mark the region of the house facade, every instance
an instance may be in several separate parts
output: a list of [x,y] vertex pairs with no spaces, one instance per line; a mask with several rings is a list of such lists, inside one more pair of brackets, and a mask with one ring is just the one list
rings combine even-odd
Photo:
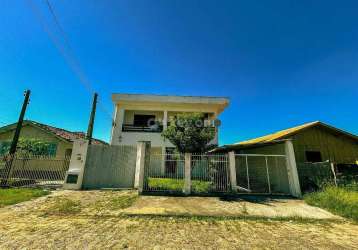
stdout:
[[214,150],[217,152],[222,152],[235,151],[242,154],[263,154],[280,155],[285,154],[284,142],[288,139],[292,141],[297,168],[300,178],[301,185],[308,181],[304,179],[310,178],[314,175],[319,173],[315,172],[315,169],[319,169],[319,166],[325,166],[329,169],[331,162],[335,169],[337,174],[353,173],[354,175],[358,175],[358,136],[319,121],[315,121],[298,126],[276,132],[271,134],[245,141],[223,146]]
[[[48,151],[46,155],[61,158],[69,158],[72,152],[73,142],[76,139],[85,138],[85,133],[81,132],[74,132],[37,122],[29,120],[25,120],[21,129],[20,138],[27,139],[34,139],[39,140],[48,144]],[[12,141],[16,127],[17,123],[13,123],[3,127],[0,127],[0,155],[6,153]],[[108,143],[101,140],[93,139],[92,144],[102,144],[104,145]]]
[[149,95],[133,94],[112,94],[112,100],[115,107],[114,118],[115,125],[113,126],[111,136],[111,145],[136,145],[138,141],[151,141],[152,150],[162,153],[172,150],[174,146],[168,141],[161,136],[161,132],[167,128],[169,124],[177,114],[186,112],[197,113],[202,113],[207,121],[207,124],[211,124],[215,130],[215,137],[210,143],[216,145],[218,144],[218,126],[213,125],[218,123],[218,117],[223,110],[228,106],[229,102],[228,98],[216,97],[188,96]]

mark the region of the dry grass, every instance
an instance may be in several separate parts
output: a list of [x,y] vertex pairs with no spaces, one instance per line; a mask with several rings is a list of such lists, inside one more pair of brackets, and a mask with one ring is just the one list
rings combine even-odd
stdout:
[[[94,191],[80,192],[64,191],[41,200],[35,200],[17,207],[9,207],[0,209],[0,249],[12,249],[16,248],[39,249],[59,248],[64,249],[121,249],[125,248],[136,249],[162,249],[167,248],[178,249],[250,249],[254,248],[277,249],[289,249],[316,248],[327,249],[358,248],[358,226],[345,221],[332,221],[302,220],[294,218],[275,219],[245,218],[225,218],[190,216],[130,216],[119,213],[114,213],[135,202],[136,194],[132,192],[106,192]],[[54,204],[61,213],[43,216],[43,212],[50,207],[54,208]],[[103,205],[107,201],[114,206],[107,206],[100,214],[96,212],[99,203]],[[78,212],[72,213],[75,207],[81,208]]]

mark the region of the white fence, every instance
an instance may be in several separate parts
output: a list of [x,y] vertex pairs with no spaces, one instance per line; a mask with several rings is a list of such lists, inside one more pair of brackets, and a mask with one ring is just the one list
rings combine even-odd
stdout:
[[[290,190],[287,169],[287,159],[285,155],[268,155],[238,154],[234,155],[234,162],[230,163],[229,154],[189,154],[187,163],[183,154],[151,154],[149,163],[144,168],[144,183],[143,190],[146,192],[173,192],[180,193],[184,192],[186,180],[190,182],[190,192],[196,194],[224,193],[237,192],[242,193],[265,194],[289,194]],[[190,171],[189,180],[185,178],[186,174],[185,171]],[[190,167],[185,168],[186,164]]]

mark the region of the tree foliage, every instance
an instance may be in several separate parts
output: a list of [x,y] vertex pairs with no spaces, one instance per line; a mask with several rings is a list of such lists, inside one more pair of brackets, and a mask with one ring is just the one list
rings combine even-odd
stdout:
[[208,147],[208,143],[213,139],[215,135],[215,131],[213,127],[209,126],[205,126],[204,121],[204,116],[199,113],[184,113],[182,114],[178,114],[170,124],[167,129],[162,132],[162,136],[167,139],[176,146],[177,150],[182,153],[189,153],[204,152]]
[[[17,145],[17,150],[16,150],[18,154],[42,155],[50,155],[54,153],[54,146],[57,146],[52,143],[46,142],[38,139],[20,138]],[[9,152],[11,144],[11,141],[9,141],[1,143],[1,147],[0,152],[1,154],[5,154]]]

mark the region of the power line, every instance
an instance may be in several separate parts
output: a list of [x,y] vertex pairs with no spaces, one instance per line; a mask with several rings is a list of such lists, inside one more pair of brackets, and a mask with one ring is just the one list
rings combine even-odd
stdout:
[[[89,92],[92,94],[96,93],[90,81],[84,72],[74,52],[70,43],[67,35],[61,25],[49,0],[46,0],[46,4],[49,11],[52,17],[57,28],[60,32],[64,42],[67,45],[65,46],[61,43],[51,30],[45,19],[37,7],[32,1],[33,0],[28,0],[28,1],[33,12],[39,21],[42,25],[45,31],[49,36],[51,40],[64,58],[66,62],[70,68],[75,74],[79,78],[80,82],[85,88]],[[99,102],[99,106],[110,119],[113,125],[114,123],[111,113],[105,108],[106,107]]]

